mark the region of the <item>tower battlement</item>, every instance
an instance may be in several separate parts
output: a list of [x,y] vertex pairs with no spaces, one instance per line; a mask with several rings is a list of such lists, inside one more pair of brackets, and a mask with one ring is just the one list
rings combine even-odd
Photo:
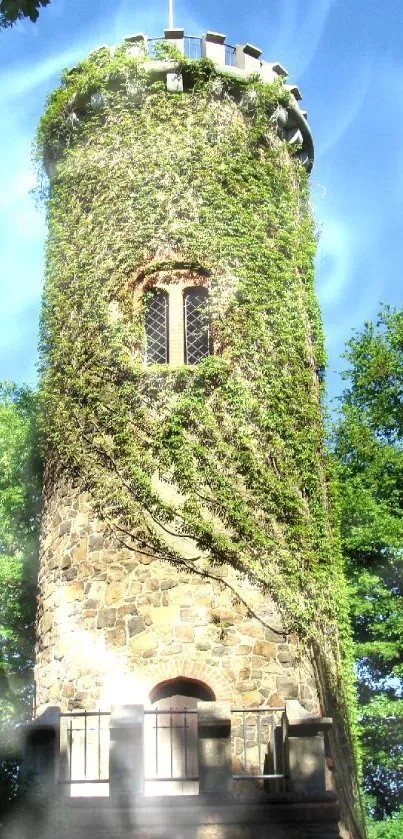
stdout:
[[[183,93],[185,89],[182,68],[182,61],[207,59],[214,64],[218,73],[236,83],[244,84],[254,76],[264,83],[271,84],[277,81],[289,96],[286,106],[279,105],[271,120],[280,138],[295,150],[296,155],[306,170],[310,172],[314,162],[314,146],[311,132],[307,119],[307,112],[300,107],[302,96],[297,85],[285,83],[289,72],[278,62],[269,62],[261,58],[262,52],[260,48],[248,43],[233,45],[228,44],[224,34],[209,31],[200,36],[187,36],[182,29],[166,29],[163,37],[149,38],[143,33],[125,36],[123,46],[127,56],[134,59],[136,63],[144,57],[144,62],[139,61],[141,69],[150,81],[163,81],[166,85],[167,91],[173,93]],[[106,52],[113,57],[118,47],[103,45],[90,52],[89,58],[94,58]],[[102,96],[95,91],[91,95],[91,107],[96,110],[102,107]],[[50,175],[53,169],[53,161],[46,159],[46,167]],[[249,108],[253,110],[253,94],[250,90],[248,102]],[[72,67],[65,76],[74,76],[78,68]],[[79,118],[75,110],[73,118]],[[135,93],[132,101],[136,100]]]

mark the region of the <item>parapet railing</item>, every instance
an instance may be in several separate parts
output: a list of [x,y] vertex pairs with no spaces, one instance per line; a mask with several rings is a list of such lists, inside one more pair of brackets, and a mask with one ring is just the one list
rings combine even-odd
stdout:
[[[158,784],[163,784],[167,793],[180,794],[180,785],[187,785],[197,792],[196,786],[199,781],[198,736],[198,711],[194,709],[145,709],[143,723],[143,778],[146,794],[152,793]],[[60,764],[59,783],[63,785],[109,784],[110,722],[112,713],[101,711],[74,711],[60,713]],[[282,752],[282,741],[274,736],[279,723],[277,716],[285,711],[284,705],[273,708],[231,708],[231,730],[232,780],[278,780],[284,778],[284,756]]]
[[[184,56],[189,59],[199,59],[203,57],[202,41],[204,40],[199,36],[192,36],[184,35],[183,42]],[[167,43],[166,38],[158,37],[147,39],[147,53],[150,58],[155,59],[158,53],[158,45],[162,45]],[[225,66],[235,66],[235,46],[225,43],[224,45]]]
[[33,775],[42,776],[49,788],[62,787],[69,796],[120,795],[207,795],[228,794],[238,782],[254,781],[258,788],[271,792],[288,791],[306,792],[311,789],[322,792],[326,789],[325,732],[331,723],[330,719],[310,716],[295,700],[286,700],[286,706],[259,708],[231,708],[227,702],[197,702],[197,708],[158,708],[146,709],[140,705],[113,706],[111,711],[80,711],[62,712],[57,708],[50,708],[36,720],[26,726],[25,762],[27,771]]

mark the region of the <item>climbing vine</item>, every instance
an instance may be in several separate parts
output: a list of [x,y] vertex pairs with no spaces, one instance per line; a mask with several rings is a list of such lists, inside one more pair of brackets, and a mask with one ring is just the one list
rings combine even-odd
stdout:
[[[171,562],[182,561],[181,538],[193,539],[195,557],[186,558],[187,567],[210,569],[227,563],[250,577],[275,600],[286,628],[315,650],[322,681],[347,730],[351,694],[350,645],[343,573],[338,543],[331,526],[324,462],[319,373],[325,365],[321,325],[313,287],[314,229],[310,212],[306,172],[276,132],[276,113],[290,101],[281,81],[266,85],[254,76],[243,83],[219,72],[210,61],[180,61],[177,68],[184,80],[184,94],[167,93],[165,81],[148,75],[145,57],[131,58],[123,46],[113,53],[101,49],[63,77],[61,87],[51,96],[38,133],[38,152],[51,174],[47,271],[42,324],[42,384],[49,454],[48,478],[62,468],[91,495],[96,509],[127,545]],[[141,310],[133,316],[133,281],[138,273],[175,272],[179,263],[200,269],[208,277],[215,354],[193,367],[143,367],[144,331]]]

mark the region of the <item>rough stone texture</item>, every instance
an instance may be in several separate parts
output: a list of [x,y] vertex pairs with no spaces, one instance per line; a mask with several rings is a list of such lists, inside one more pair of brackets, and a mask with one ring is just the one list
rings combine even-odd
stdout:
[[229,568],[218,569],[217,577],[235,587],[262,621],[253,618],[245,605],[234,600],[233,594],[220,583],[186,573],[181,569],[121,547],[92,512],[89,499],[62,482],[52,487],[48,481],[44,512],[39,573],[39,597],[37,619],[36,696],[38,714],[49,704],[59,704],[62,710],[109,708],[115,702],[148,703],[150,690],[159,683],[181,675],[208,684],[218,700],[230,701],[233,706],[257,707],[283,705],[286,698],[297,698],[308,711],[319,714],[318,699],[311,666],[306,658],[298,659],[296,639],[282,635],[279,616],[271,602]]

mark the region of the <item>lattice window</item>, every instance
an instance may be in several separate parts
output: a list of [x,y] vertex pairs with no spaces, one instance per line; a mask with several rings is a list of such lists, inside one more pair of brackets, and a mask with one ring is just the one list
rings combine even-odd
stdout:
[[202,287],[195,287],[185,291],[184,297],[185,355],[185,364],[195,364],[210,354],[210,330],[208,306],[208,293],[206,289]]
[[146,302],[145,311],[146,353],[145,359],[147,364],[163,364],[168,363],[169,359],[168,324],[168,296],[166,292],[161,290],[156,290],[150,292]]

